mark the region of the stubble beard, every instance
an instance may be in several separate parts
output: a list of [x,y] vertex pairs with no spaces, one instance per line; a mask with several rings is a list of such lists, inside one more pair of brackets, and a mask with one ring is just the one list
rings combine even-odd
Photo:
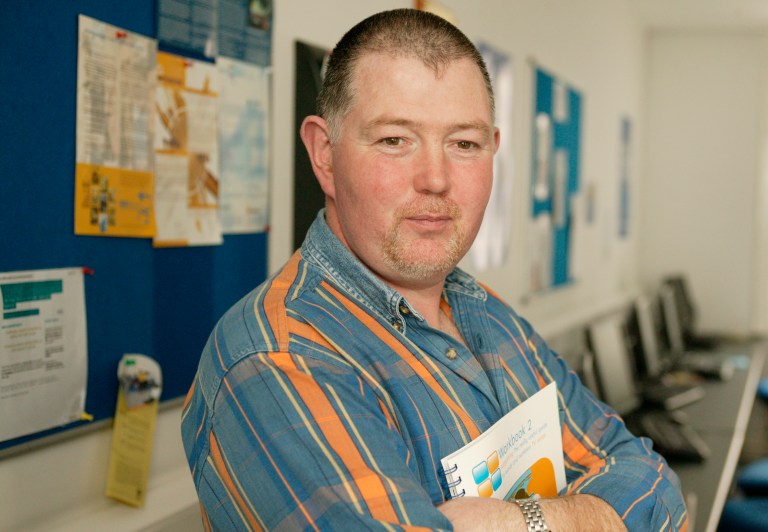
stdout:
[[[393,225],[386,233],[382,246],[384,257],[387,265],[405,277],[417,281],[429,279],[439,275],[443,276],[448,274],[463,257],[466,238],[466,233],[459,221],[462,215],[459,209],[454,203],[436,199],[425,205],[406,207],[398,212]],[[452,221],[452,232],[449,238],[441,243],[438,236],[432,241],[419,246],[419,239],[412,240],[404,238],[401,232],[401,226],[404,219],[409,216],[426,213],[435,214],[448,214]],[[425,249],[426,245],[432,249]],[[439,245],[439,249],[433,249]]]

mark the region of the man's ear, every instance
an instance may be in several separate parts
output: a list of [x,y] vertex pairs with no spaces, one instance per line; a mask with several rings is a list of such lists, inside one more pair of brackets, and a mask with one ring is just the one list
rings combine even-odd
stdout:
[[321,117],[314,115],[310,115],[303,120],[300,131],[300,135],[308,153],[315,175],[324,193],[331,198],[335,198],[335,190],[332,161],[332,149],[329,130],[327,122]]

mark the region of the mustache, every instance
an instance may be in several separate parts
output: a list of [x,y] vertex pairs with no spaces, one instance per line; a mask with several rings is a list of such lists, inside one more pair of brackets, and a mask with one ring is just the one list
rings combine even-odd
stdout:
[[440,198],[431,198],[409,204],[402,207],[396,212],[397,219],[401,220],[405,218],[427,215],[438,216],[445,216],[455,220],[461,219],[461,211],[457,204],[450,199]]

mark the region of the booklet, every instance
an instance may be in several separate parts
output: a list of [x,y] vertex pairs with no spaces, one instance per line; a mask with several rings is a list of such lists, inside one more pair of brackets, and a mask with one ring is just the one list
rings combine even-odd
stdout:
[[452,498],[464,496],[492,497],[505,500],[534,497],[555,497],[566,485],[561,432],[555,382],[552,382],[508,413],[480,436],[457,451],[441,459]]

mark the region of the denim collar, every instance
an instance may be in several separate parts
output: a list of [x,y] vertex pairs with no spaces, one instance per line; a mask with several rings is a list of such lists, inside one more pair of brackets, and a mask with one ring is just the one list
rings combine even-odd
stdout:
[[[381,315],[389,321],[395,320],[403,322],[402,314],[409,312],[421,322],[425,319],[407,301],[400,293],[388,286],[355,257],[349,249],[337,238],[325,221],[325,209],[321,209],[308,232],[301,249],[302,256],[317,265],[340,286],[361,303],[374,312]],[[455,292],[484,301],[487,297],[487,293],[472,276],[457,267],[447,277],[444,287],[444,292]]]

